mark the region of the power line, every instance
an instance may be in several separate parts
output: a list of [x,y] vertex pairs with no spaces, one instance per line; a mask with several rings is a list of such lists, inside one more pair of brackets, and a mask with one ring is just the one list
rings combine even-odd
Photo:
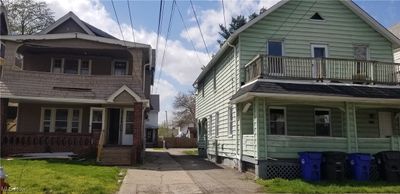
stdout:
[[159,14],[158,21],[157,33],[156,48],[156,52],[158,52],[159,40],[160,35],[162,30],[163,14],[164,10],[164,5],[163,0],[160,0]]
[[115,1],[111,0],[112,5],[116,19],[119,27],[123,42],[124,42],[125,48],[126,46],[126,44],[122,29],[120,24],[118,16],[115,8],[114,2]]
[[225,10],[224,2],[225,1],[221,0],[223,12],[224,20],[225,27],[227,27],[226,19]]
[[192,0],[190,0],[191,7],[193,11],[198,27],[201,35],[201,37],[203,41],[203,43],[207,52],[208,56],[210,57],[210,56],[205,40],[200,26],[199,22],[194,6],[192,2]]
[[131,11],[129,0],[127,0],[128,8],[129,12],[129,16],[130,20],[131,28],[133,38],[133,42],[136,43],[134,30],[133,25],[133,23]]
[[184,21],[183,15],[182,14],[177,3],[176,2],[176,7],[180,16],[182,22],[186,31],[188,37],[194,50],[195,50],[197,58],[198,58],[200,65],[204,65],[201,62],[200,58],[198,54],[198,52],[192,39],[190,36],[187,26]]
[[165,59],[165,55],[167,47],[167,45],[171,28],[172,21],[175,8],[176,2],[177,1],[173,0],[171,8],[169,21],[168,26],[166,37],[165,45],[164,48],[161,61],[159,73],[157,81],[156,93],[157,92],[159,84],[159,81],[161,77],[162,73],[163,66]]

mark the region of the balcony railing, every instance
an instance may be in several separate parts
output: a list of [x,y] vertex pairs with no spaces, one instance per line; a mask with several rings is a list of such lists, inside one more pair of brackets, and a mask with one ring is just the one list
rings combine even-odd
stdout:
[[297,57],[267,56],[265,55],[258,55],[245,66],[245,81],[248,82],[259,78],[307,80],[314,80],[321,81],[326,80],[342,82],[364,83],[396,85],[400,82],[400,64],[374,61],[368,61],[347,59],[325,58]]

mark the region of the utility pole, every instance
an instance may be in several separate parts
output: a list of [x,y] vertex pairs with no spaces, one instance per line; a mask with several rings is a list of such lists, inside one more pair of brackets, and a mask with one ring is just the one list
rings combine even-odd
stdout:
[[167,111],[165,111],[166,117],[166,127],[168,130],[168,122]]

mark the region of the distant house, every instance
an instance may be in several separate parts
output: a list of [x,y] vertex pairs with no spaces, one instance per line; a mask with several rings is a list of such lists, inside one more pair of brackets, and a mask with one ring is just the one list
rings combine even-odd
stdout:
[[[399,38],[400,38],[400,23],[399,23],[395,25],[388,29],[393,33],[393,34]],[[395,62],[400,63],[400,49],[395,49],[394,52],[394,58]]]
[[146,147],[154,147],[158,145],[158,114],[160,109],[159,104],[160,102],[159,95],[153,95],[153,93],[150,97],[150,103],[151,105],[147,115],[147,119],[145,121],[145,131]]
[[[70,12],[36,35],[22,35],[18,36],[4,35],[0,37],[1,42],[6,46],[5,54],[0,57],[6,62],[1,65],[0,80],[0,112],[2,116],[0,120],[2,144],[2,155],[16,154],[30,152],[48,152],[71,151],[77,154],[84,155],[96,153],[99,161],[103,164],[112,165],[128,165],[140,162],[144,153],[144,121],[145,115],[151,106],[150,101],[150,87],[153,83],[154,63],[154,50],[148,45],[120,40],[78,18],[74,13]],[[16,125],[8,123],[5,118],[10,122],[14,120]]]
[[175,137],[180,137],[193,138],[197,138],[197,135],[196,137],[197,132],[193,124],[188,124],[190,125],[186,125],[179,127],[178,126],[179,131],[178,135]]
[[400,49],[400,40],[386,29],[359,7],[351,1],[283,0],[237,30],[230,36],[197,78],[194,84],[196,91],[196,117],[198,121],[198,139],[199,153],[214,161],[226,164],[242,170],[253,169],[258,177],[267,178],[279,177],[290,178],[299,174],[298,152],[309,151],[330,151],[375,153],[386,150],[400,150],[400,84],[399,64],[394,63],[393,49]]

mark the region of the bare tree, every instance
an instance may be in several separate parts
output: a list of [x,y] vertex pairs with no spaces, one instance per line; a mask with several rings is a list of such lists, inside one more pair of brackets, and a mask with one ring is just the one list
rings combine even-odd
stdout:
[[38,32],[50,25],[52,23],[54,23],[54,13],[51,11],[46,2],[40,2],[32,0],[6,0],[3,1],[7,11],[9,24],[9,30],[11,34],[21,35],[28,34],[33,34]]
[[176,126],[180,126],[192,124],[195,126],[196,122],[195,113],[195,96],[193,91],[189,91],[188,93],[183,93],[181,92],[176,95],[173,103],[173,107],[174,107],[176,111],[174,113],[174,123]]

